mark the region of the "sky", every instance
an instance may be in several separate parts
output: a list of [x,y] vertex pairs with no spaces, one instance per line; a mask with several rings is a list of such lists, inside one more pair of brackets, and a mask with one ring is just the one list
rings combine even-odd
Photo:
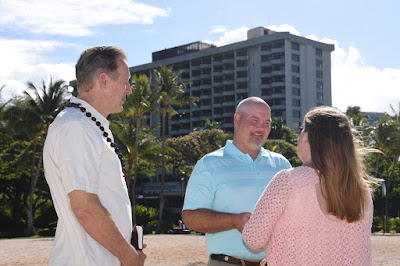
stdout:
[[128,63],[130,67],[151,62],[151,56],[153,52],[197,41],[202,41],[221,46],[246,39],[247,30],[261,26],[277,31],[288,31],[293,34],[335,45],[335,50],[331,53],[332,67],[332,105],[345,112],[348,106],[360,106],[363,112],[386,112],[393,114],[391,107],[400,112],[400,20],[399,15],[400,1],[396,0],[337,0],[333,1],[301,0],[282,0],[278,1],[266,0],[204,0],[200,1],[182,0],[143,0],[139,1],[125,0],[0,0],[0,87],[6,85],[0,93],[0,100],[4,101],[15,95],[21,95],[27,88],[27,82],[32,82],[37,88],[41,88],[43,81],[48,84],[50,80],[62,79],[68,81],[75,79],[75,71],[74,66],[81,52],[90,46],[103,45],[113,45],[121,47],[128,54]]

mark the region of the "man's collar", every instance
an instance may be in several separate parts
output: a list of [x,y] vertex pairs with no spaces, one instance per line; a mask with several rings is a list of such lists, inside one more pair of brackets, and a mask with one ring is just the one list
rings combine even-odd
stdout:
[[109,128],[109,121],[102,115],[93,107],[87,102],[83,100],[76,97],[71,97],[70,102],[73,103],[79,103],[81,106],[82,107],[86,108],[86,112],[90,112],[93,118],[94,116],[104,127]]
[[[250,155],[244,153],[235,146],[232,140],[227,140],[225,148],[225,150],[229,155],[239,157],[247,157],[251,159]],[[255,161],[260,157],[268,157],[269,155],[267,151],[263,148],[261,148],[259,153],[257,157],[254,161]]]

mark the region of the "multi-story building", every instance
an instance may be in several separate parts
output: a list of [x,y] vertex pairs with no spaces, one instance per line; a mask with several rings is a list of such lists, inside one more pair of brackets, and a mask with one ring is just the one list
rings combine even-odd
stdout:
[[[259,27],[248,31],[247,40],[219,47],[201,42],[196,42],[152,53],[152,63],[131,67],[130,71],[132,75],[145,74],[151,78],[153,69],[162,65],[173,66],[176,71],[182,71],[182,80],[192,81],[186,94],[199,97],[198,107],[183,107],[178,110],[179,115],[173,116],[167,127],[168,135],[172,137],[189,134],[194,128],[204,126],[205,119],[222,123],[219,128],[228,131],[233,131],[233,116],[237,104],[244,98],[251,96],[258,96],[264,99],[271,107],[273,117],[283,120],[289,126],[294,129],[298,128],[302,121],[304,114],[311,108],[315,106],[332,104],[331,91],[331,53],[334,49],[334,45],[319,42],[285,32],[276,32],[263,27]],[[150,124],[159,123],[159,116],[151,116]]]

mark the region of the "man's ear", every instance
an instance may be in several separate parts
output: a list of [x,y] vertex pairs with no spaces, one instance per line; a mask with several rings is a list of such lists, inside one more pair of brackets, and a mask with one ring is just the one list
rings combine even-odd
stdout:
[[240,114],[239,113],[235,113],[234,116],[234,126],[235,128],[238,124],[240,119]]
[[98,77],[98,81],[101,88],[107,88],[108,78],[107,74],[103,72],[104,73],[100,73]]

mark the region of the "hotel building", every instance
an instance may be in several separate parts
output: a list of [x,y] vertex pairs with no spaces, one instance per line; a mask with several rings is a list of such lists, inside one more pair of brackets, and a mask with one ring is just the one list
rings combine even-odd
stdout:
[[[172,117],[168,122],[167,135],[174,137],[188,134],[195,128],[204,127],[205,118],[215,122],[220,122],[220,128],[226,131],[233,131],[233,116],[237,104],[243,99],[250,96],[257,96],[263,98],[271,107],[273,117],[283,120],[290,127],[296,130],[302,122],[304,115],[310,108],[321,105],[331,106],[332,102],[331,91],[331,53],[334,49],[334,45],[327,44],[291,34],[287,32],[276,32],[263,27],[258,27],[247,31],[247,40],[219,47],[201,42],[196,42],[151,53],[153,62],[146,64],[131,67],[130,71],[132,75],[146,74],[154,87],[155,79],[151,77],[153,69],[162,65],[173,66],[174,71],[182,71],[181,77],[183,81],[191,81],[191,85],[187,89],[186,95],[197,96],[199,100],[197,107],[182,107],[178,110],[179,114]],[[148,122],[152,125],[160,122],[159,116],[152,115]]]

